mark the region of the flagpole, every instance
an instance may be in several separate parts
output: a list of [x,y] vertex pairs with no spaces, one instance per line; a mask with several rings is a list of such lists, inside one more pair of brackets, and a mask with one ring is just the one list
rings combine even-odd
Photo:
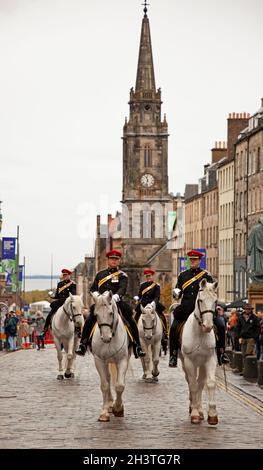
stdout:
[[53,288],[53,254],[51,254],[51,291]]
[[16,270],[16,309],[18,309],[19,303],[19,226],[17,226],[17,247]]

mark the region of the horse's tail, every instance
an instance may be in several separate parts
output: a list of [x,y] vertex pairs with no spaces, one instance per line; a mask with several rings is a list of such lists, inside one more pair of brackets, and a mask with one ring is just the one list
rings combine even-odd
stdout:
[[111,382],[114,387],[116,385],[117,377],[117,367],[115,363],[110,363],[109,366],[109,370],[111,378]]

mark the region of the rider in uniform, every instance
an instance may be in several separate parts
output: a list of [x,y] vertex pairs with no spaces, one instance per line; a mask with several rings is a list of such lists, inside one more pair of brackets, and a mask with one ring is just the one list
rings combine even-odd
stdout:
[[58,283],[57,286],[56,292],[53,298],[55,299],[50,305],[51,309],[46,318],[44,328],[43,337],[46,335],[48,328],[51,323],[53,315],[57,311],[59,307],[63,305],[67,297],[69,297],[69,293],[76,296],[76,284],[72,281],[70,277],[72,273],[69,269],[62,269],[63,280]]
[[154,281],[154,277],[155,271],[148,268],[144,270],[144,274],[147,281],[142,282],[140,286],[139,295],[136,299],[140,300],[139,301],[136,307],[136,312],[134,317],[137,325],[141,314],[141,306],[144,307],[148,304],[152,304],[156,310],[157,313],[162,323],[163,327],[164,336],[165,340],[168,340],[168,327],[167,320],[164,314],[165,307],[159,302],[160,296],[160,285]]
[[[135,347],[136,357],[142,357],[146,355],[141,349],[138,330],[132,315],[132,308],[125,302],[122,299],[126,292],[128,283],[128,275],[118,268],[122,254],[117,250],[112,250],[106,253],[106,257],[108,258],[108,268],[97,273],[94,281],[90,289],[90,292],[97,296],[101,295],[106,291],[111,291],[120,311],[129,324]],[[92,330],[96,322],[96,317],[94,313],[95,305],[92,305],[90,309],[90,313],[85,322],[79,347],[75,354],[83,356],[85,355]]]
[[[169,367],[177,367],[177,362],[178,350],[180,346],[179,342],[181,327],[195,308],[195,304],[199,289],[199,284],[202,279],[206,279],[210,283],[214,283],[212,276],[207,271],[200,268],[200,264],[203,254],[195,250],[191,250],[187,254],[190,260],[190,269],[184,271],[179,274],[176,286],[173,292],[176,299],[181,298],[181,304],[176,307],[173,312],[174,319],[170,329],[170,354]],[[225,353],[225,330],[218,318],[215,315],[214,319],[214,323],[216,326],[216,345],[218,361],[219,365],[229,363],[228,357]]]

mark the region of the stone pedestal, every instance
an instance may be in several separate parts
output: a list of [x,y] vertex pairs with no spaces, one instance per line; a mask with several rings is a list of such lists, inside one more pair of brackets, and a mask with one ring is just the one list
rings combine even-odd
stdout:
[[263,284],[257,284],[253,283],[249,285],[248,290],[248,300],[254,309],[254,313],[256,313],[258,309],[259,310],[263,310]]

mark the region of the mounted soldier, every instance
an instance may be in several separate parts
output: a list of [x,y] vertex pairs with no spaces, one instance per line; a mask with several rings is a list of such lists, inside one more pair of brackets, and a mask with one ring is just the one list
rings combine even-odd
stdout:
[[[135,347],[135,357],[142,357],[146,355],[141,348],[138,330],[132,315],[132,309],[127,303],[122,300],[122,297],[126,294],[128,283],[128,277],[126,273],[118,268],[122,254],[117,250],[112,250],[106,253],[106,256],[108,260],[108,268],[97,273],[90,289],[90,292],[97,297],[107,291],[112,291],[114,300],[117,304],[119,310],[130,326],[131,333]],[[91,337],[93,329],[96,323],[96,316],[94,310],[96,305],[92,305],[90,309],[90,314],[85,322],[79,347],[75,353],[83,357],[87,351],[87,347]]]
[[71,276],[72,272],[65,268],[61,271],[63,279],[57,284],[57,288],[55,294],[51,293],[50,292],[50,296],[56,299],[50,304],[51,310],[48,314],[45,322],[43,334],[43,338],[44,338],[51,323],[53,315],[57,311],[59,307],[63,305],[65,301],[69,296],[69,294],[76,295],[76,286],[75,282],[71,280]]
[[[195,309],[195,304],[199,289],[199,284],[202,279],[206,279],[208,283],[213,283],[214,281],[212,277],[207,271],[200,268],[201,259],[204,254],[195,250],[191,250],[187,254],[190,260],[190,268],[184,271],[179,274],[176,286],[173,292],[174,297],[178,299],[181,298],[181,303],[173,310],[174,319],[170,329],[170,354],[169,367],[177,367],[178,350],[180,346],[180,335],[183,325],[189,316]],[[218,361],[219,365],[229,363],[228,357],[225,353],[225,330],[218,318],[215,311],[214,323],[216,327],[216,345]]]
[[168,327],[167,320],[164,314],[165,307],[160,303],[160,285],[154,281],[155,271],[147,267],[144,271],[145,281],[141,283],[138,298],[136,295],[135,299],[139,301],[138,302],[136,307],[135,320],[137,325],[141,314],[141,306],[144,307],[148,304],[150,304],[154,306],[163,326],[164,338],[167,342],[168,338]]

